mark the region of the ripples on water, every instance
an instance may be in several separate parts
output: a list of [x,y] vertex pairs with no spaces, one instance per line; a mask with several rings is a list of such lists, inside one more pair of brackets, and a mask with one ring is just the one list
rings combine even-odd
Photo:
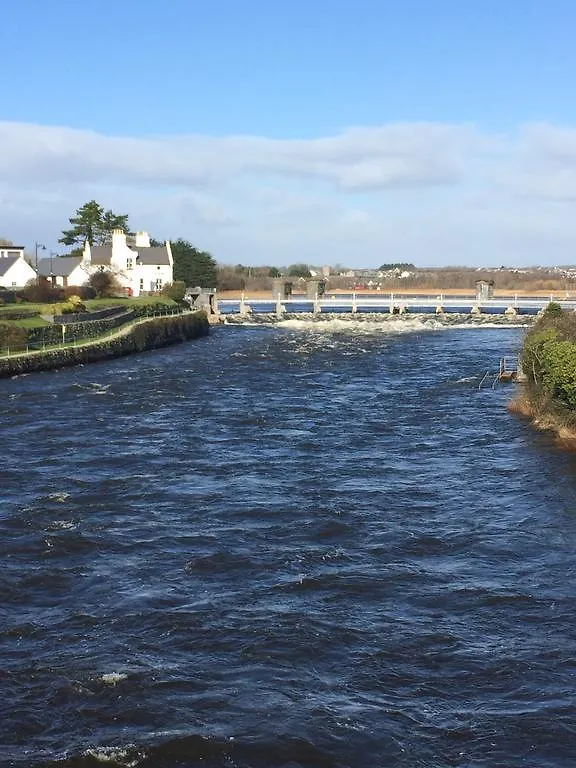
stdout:
[[520,345],[522,331],[506,329],[419,331],[404,334],[287,328],[217,328],[208,339],[117,361],[1,382],[2,483],[0,600],[0,765],[14,767],[120,765],[155,767],[380,766],[442,768],[449,766],[573,766],[576,759],[574,688],[576,489],[574,460],[505,411],[511,389],[477,390],[477,376]]

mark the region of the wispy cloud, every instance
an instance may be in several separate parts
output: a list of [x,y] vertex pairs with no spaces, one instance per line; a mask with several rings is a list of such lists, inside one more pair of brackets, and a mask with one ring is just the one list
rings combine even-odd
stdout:
[[467,124],[402,123],[371,127],[354,127],[333,136],[293,140],[248,136],[213,137],[190,135],[149,137],[118,137],[64,127],[0,122],[0,236],[32,239],[56,238],[74,209],[93,196],[109,207],[129,212],[136,226],[152,229],[160,236],[185,236],[214,251],[222,260],[279,262],[287,260],[332,261],[375,264],[400,257],[422,263],[472,262],[508,263],[566,261],[574,251],[570,201],[576,200],[576,129],[542,124],[525,125],[509,136],[489,134]]
[[454,184],[463,176],[466,154],[481,146],[482,140],[470,127],[429,124],[401,124],[372,128],[353,128],[337,136],[307,140],[283,140],[260,137],[238,137],[172,136],[153,138],[132,138],[108,136],[64,127],[40,126],[5,122],[0,124],[0,172],[5,179],[51,183],[55,177],[63,181],[79,181],[110,182],[129,185],[138,183],[175,185],[217,184],[237,175],[272,175],[290,178],[317,178],[351,190]]

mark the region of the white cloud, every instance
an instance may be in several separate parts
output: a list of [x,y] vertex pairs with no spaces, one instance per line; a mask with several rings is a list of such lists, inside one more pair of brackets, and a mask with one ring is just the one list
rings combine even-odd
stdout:
[[213,252],[221,261],[270,263],[339,261],[353,265],[377,265],[383,260],[409,260],[420,264],[473,263],[544,263],[572,261],[575,242],[570,202],[576,199],[576,129],[539,124],[520,126],[515,134],[496,136],[467,125],[420,123],[351,128],[337,135],[306,140],[287,140],[253,137],[170,136],[139,138],[108,136],[72,128],[0,122],[0,236],[56,243],[58,234],[77,207],[90,198],[131,216],[134,227],[150,229],[156,236],[186,237]]
[[214,138],[199,136],[148,138],[109,137],[87,131],[4,122],[0,124],[0,173],[3,178],[51,182],[55,176],[64,181],[92,180],[98,182],[127,184],[136,183],[179,185],[220,183],[231,176],[247,174],[322,179],[349,189],[367,189],[409,186],[452,184],[460,178],[465,154],[478,141],[472,129],[467,127],[426,124],[391,125],[378,128],[356,128],[334,137],[306,140],[277,140],[255,137],[236,137]]

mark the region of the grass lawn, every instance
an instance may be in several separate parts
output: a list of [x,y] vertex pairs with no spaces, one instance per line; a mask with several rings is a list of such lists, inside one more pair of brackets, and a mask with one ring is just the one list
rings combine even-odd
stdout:
[[[176,306],[176,302],[169,298],[164,296],[143,296],[135,298],[122,297],[118,298],[105,298],[86,300],[84,303],[88,310],[94,310],[117,306],[144,306],[150,304],[154,305],[159,304],[169,307]],[[54,311],[62,302],[55,304],[31,303],[23,302],[18,304],[0,305],[0,315],[8,314],[12,312],[33,311],[39,314],[51,315]],[[22,324],[27,321],[20,320],[17,324]],[[10,320],[6,316],[3,321]]]
[[167,307],[176,306],[176,302],[167,297],[159,295],[160,296],[143,296],[135,298],[122,297],[120,298],[106,298],[86,300],[84,303],[88,310],[101,309],[116,306],[140,306],[160,304],[167,306]]
[[28,329],[43,327],[51,325],[51,323],[45,320],[38,315],[35,317],[11,321],[6,319],[0,322],[9,322],[11,325]]
[[16,313],[24,311],[34,311],[43,314],[50,314],[52,305],[48,304],[32,303],[23,302],[16,304],[0,305],[0,311],[2,315],[4,315],[12,312]]

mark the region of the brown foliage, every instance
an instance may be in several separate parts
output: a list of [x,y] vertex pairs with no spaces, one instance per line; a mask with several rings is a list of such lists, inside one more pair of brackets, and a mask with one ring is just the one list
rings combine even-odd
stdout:
[[61,287],[53,286],[51,282],[45,277],[39,277],[30,281],[19,293],[20,297],[25,301],[36,303],[56,303],[62,300],[64,296],[64,291]]
[[88,285],[84,285],[80,286],[68,286],[63,289],[64,297],[67,299],[72,296],[76,296],[80,297],[84,301],[90,299],[96,298],[96,293],[94,289]]
[[122,289],[115,277],[111,272],[104,270],[100,270],[90,275],[88,282],[89,287],[95,292],[97,298],[102,298],[115,297],[122,293]]
[[26,329],[14,325],[10,323],[0,323],[0,348],[5,349],[5,348],[20,349],[26,348],[28,335]]

